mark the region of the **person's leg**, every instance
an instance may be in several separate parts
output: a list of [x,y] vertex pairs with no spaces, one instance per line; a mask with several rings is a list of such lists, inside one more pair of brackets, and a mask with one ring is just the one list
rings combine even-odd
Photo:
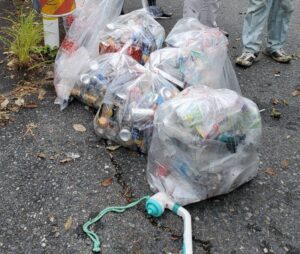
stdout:
[[273,0],[250,0],[249,6],[245,17],[244,22],[242,37],[244,47],[243,50],[243,54],[237,58],[236,63],[237,64],[242,66],[247,67],[251,66],[257,57],[260,51],[261,43],[262,43],[261,36],[265,23],[267,20],[272,4]]
[[272,7],[270,11],[270,14],[268,22],[268,29],[267,52],[273,59],[279,62],[288,62],[291,60],[291,56],[288,55],[282,50],[288,36],[289,25],[292,13],[294,9],[293,6],[293,0],[274,0]]
[[262,43],[261,36],[263,29],[269,15],[273,0],[250,0],[250,5],[247,11],[244,22],[242,40],[243,38],[244,52],[257,53],[260,51],[261,43]]

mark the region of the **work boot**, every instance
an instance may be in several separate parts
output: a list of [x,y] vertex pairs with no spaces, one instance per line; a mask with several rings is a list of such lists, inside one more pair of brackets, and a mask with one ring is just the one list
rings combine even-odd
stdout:
[[278,50],[271,53],[271,52],[267,50],[263,53],[266,55],[270,57],[274,60],[279,63],[290,63],[291,59],[292,61],[292,56],[287,54],[283,49],[278,49]]
[[236,59],[236,65],[238,65],[244,67],[248,67],[252,66],[254,62],[258,60],[258,53],[243,52],[241,56]]

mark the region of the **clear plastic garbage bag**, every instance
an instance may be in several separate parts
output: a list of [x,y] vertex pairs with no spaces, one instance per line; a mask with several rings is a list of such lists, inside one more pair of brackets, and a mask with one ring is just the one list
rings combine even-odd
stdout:
[[55,75],[54,84],[56,89],[57,97],[56,103],[60,105],[62,109],[67,106],[68,101],[71,90],[72,90],[79,75],[88,65],[90,59],[93,59],[99,55],[98,50],[98,41],[97,43],[98,32],[103,29],[105,25],[111,21],[120,14],[124,1],[125,0],[88,0],[81,9],[80,14],[74,21],[69,29],[56,57],[55,66]]
[[[240,94],[241,92],[237,78],[227,53],[228,51],[228,40],[218,28],[214,28],[208,27],[202,24],[196,18],[185,18],[178,21],[166,39],[166,44],[171,47],[186,49],[190,50],[195,59],[201,60],[201,62],[211,67],[208,75],[214,75],[210,78],[215,80],[215,84],[207,83],[206,85],[216,88],[225,88],[233,90]],[[197,82],[197,78],[193,81],[189,81],[188,85],[203,85],[203,83]]]
[[[172,48],[164,48],[156,51],[151,54],[149,60],[146,65],[146,67],[155,72],[157,72],[165,78],[182,88],[193,86],[206,85],[212,88],[226,88],[231,89],[231,87],[226,87],[227,83],[225,80],[220,81],[220,76],[225,77],[223,74],[223,68],[216,67],[215,63],[210,61],[209,56],[206,56],[203,52],[187,49],[189,48]],[[224,74],[231,75],[233,74],[227,71]]]
[[165,31],[163,27],[144,9],[134,11],[125,15],[120,16],[115,19],[111,23],[107,24],[105,29],[99,34],[99,38],[97,39],[99,42],[99,50],[100,54],[120,51],[129,41],[131,42],[127,49],[126,53],[131,56],[137,61],[142,64],[145,64],[149,57],[151,53],[157,49],[161,48],[165,37]]
[[65,31],[66,33],[69,30],[72,24],[76,18],[80,16],[80,13],[85,3],[89,0],[75,0],[76,4],[76,8],[74,12],[71,14],[64,17],[63,18],[63,23]]
[[157,108],[166,101],[176,96],[180,91],[168,81],[159,75],[145,69],[145,72],[135,80],[126,83],[121,79],[115,79],[113,83],[108,88],[103,103],[94,120],[94,126],[97,135],[102,138],[111,140],[123,146],[145,153],[149,150],[153,129],[153,120],[154,114]]
[[260,143],[261,131],[261,120],[259,111],[255,103],[228,89],[212,89],[206,86],[188,87],[176,97],[160,106],[156,112],[154,120],[154,131],[150,150],[148,155],[147,176],[149,184],[154,191],[166,192],[177,202],[184,205],[200,201],[215,196],[227,193],[252,179],[257,173],[259,160],[257,151]]
[[80,73],[79,78],[76,83],[74,87],[71,91],[71,95],[85,104],[92,107],[98,109],[101,105],[107,89],[110,84],[116,79],[120,82],[124,82],[125,83],[135,79],[143,73],[145,69],[137,62],[132,58],[130,56],[126,55],[121,52],[111,53],[99,56],[93,60],[89,62],[88,67],[84,71]]

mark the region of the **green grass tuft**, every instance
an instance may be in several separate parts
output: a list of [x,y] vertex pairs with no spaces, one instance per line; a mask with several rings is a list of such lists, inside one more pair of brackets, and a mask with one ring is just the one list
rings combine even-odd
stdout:
[[18,64],[21,67],[28,67],[32,60],[31,53],[38,47],[39,47],[43,39],[43,29],[42,24],[36,21],[36,15],[34,11],[30,11],[26,16],[22,11],[18,18],[14,19],[10,18],[2,18],[6,20],[11,24],[7,27],[1,28],[0,33],[1,31],[0,39],[11,53],[17,58]]

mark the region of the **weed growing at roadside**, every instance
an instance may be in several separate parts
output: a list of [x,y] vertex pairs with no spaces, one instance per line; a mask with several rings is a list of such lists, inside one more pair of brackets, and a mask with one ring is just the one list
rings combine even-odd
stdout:
[[2,18],[6,20],[11,24],[7,27],[1,28],[0,33],[1,31],[0,39],[4,44],[13,56],[16,57],[17,62],[15,63],[20,67],[29,67],[32,62],[32,58],[31,53],[38,48],[41,44],[43,37],[43,29],[42,24],[36,21],[36,15],[34,11],[30,11],[27,15],[22,10],[19,17],[15,19],[11,18]]

